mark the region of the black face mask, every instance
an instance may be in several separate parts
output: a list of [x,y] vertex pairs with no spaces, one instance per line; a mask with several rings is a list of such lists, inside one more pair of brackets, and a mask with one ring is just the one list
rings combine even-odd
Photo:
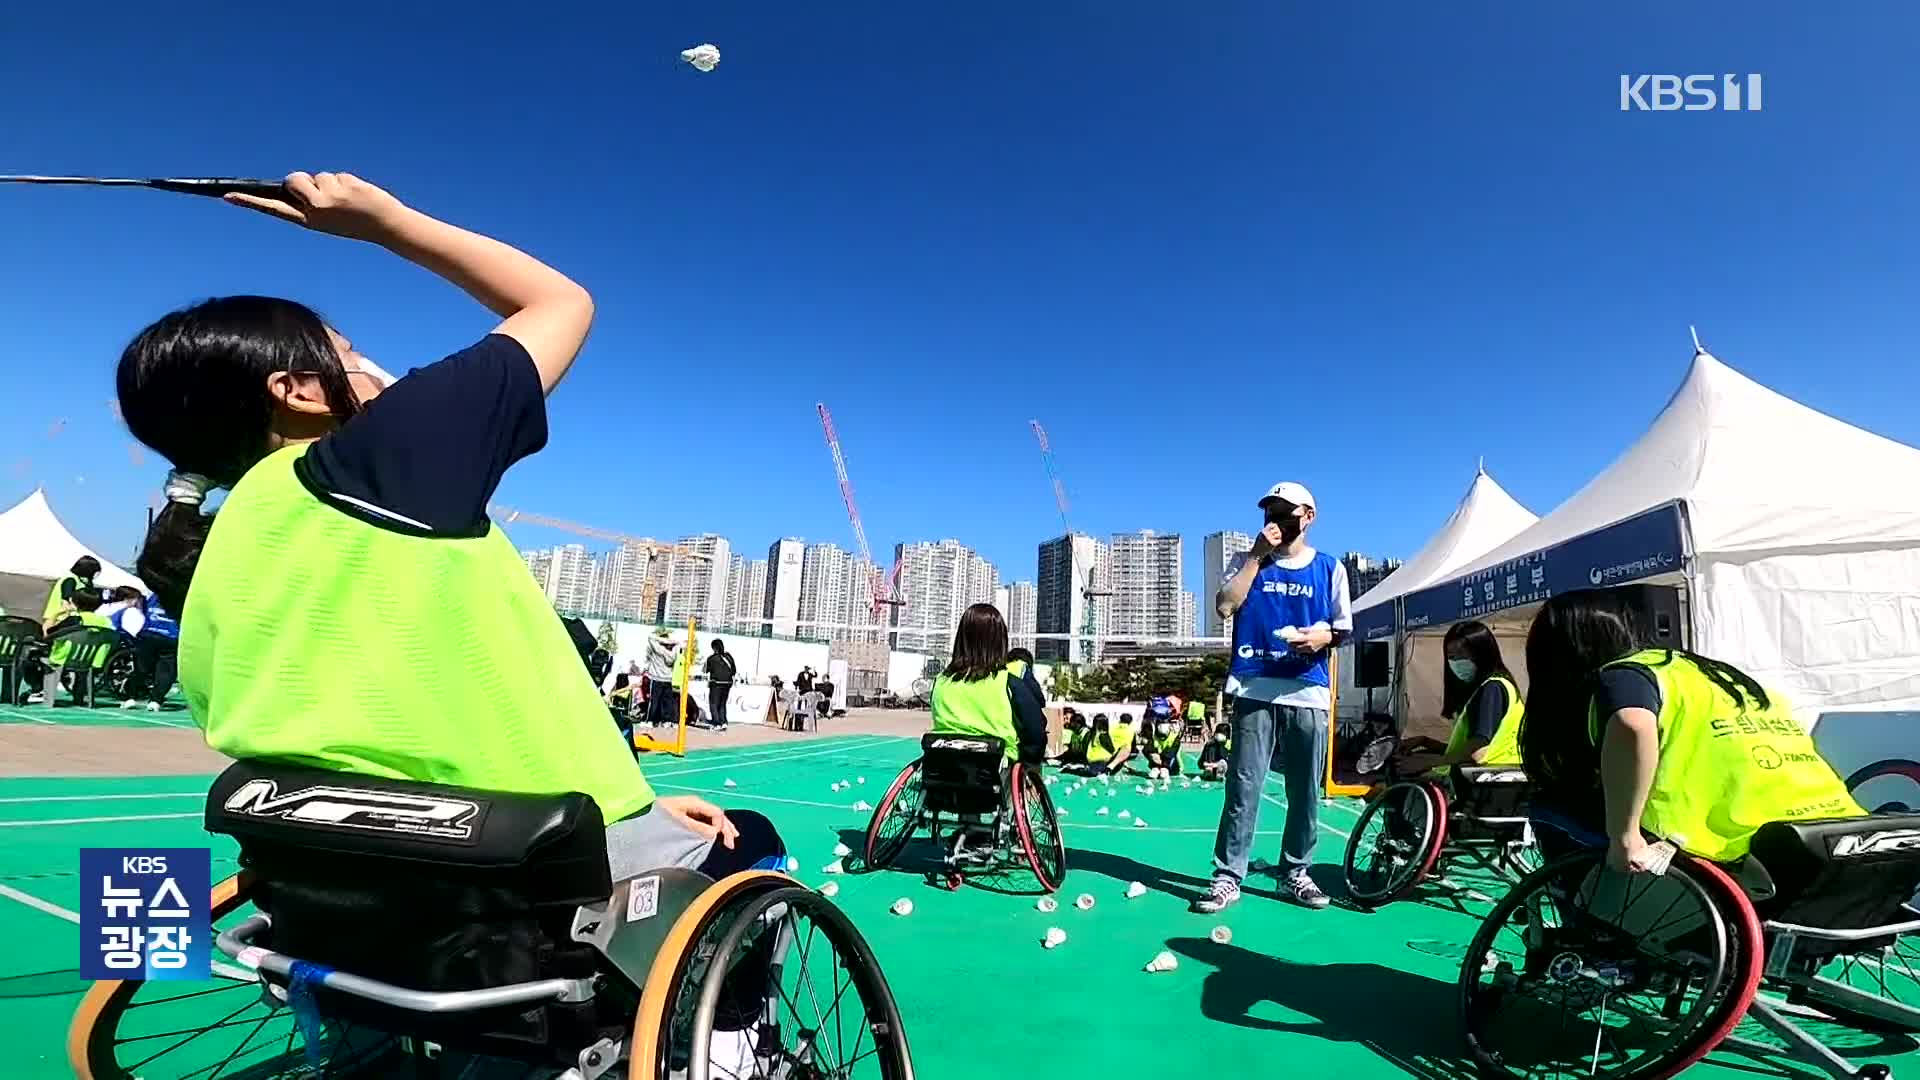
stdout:
[[1284,510],[1276,507],[1268,509],[1265,516],[1266,524],[1278,525],[1285,540],[1290,541],[1299,535],[1302,530],[1301,521],[1296,510]]

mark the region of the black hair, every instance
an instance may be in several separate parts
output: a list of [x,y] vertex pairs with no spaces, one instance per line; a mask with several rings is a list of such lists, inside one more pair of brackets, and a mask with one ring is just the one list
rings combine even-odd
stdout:
[[145,597],[139,589],[129,585],[114,587],[107,595],[107,600],[111,602],[124,603],[131,603],[143,601]]
[[1014,647],[1008,651],[1008,658],[1010,662],[1023,662],[1031,666],[1036,663],[1034,655],[1030,650],[1024,647]]
[[[343,419],[358,410],[357,400],[323,319],[311,309],[292,301],[259,296],[233,296],[210,300],[167,314],[134,337],[122,354],[116,376],[118,403],[129,432],[184,473],[200,474],[219,487],[230,487],[267,453],[275,403],[266,383],[274,373],[308,373],[317,378],[334,415]],[[194,569],[211,523],[195,503],[169,501],[152,522],[135,565],[138,573],[172,615],[180,617]]]
[[980,603],[969,606],[963,614],[955,635],[952,658],[942,673],[961,682],[972,682],[987,678],[1005,669],[1008,655],[1008,632],[1005,622],[997,608],[993,604]]
[[79,588],[72,594],[71,601],[74,607],[80,611],[95,611],[102,606],[104,599],[102,594],[99,590],[91,588]]
[[1107,728],[1110,724],[1110,720],[1107,714],[1103,713],[1097,713],[1093,716],[1092,723],[1097,728]]
[[1121,723],[1130,724],[1134,722],[1134,716],[1130,713],[1121,713],[1119,719]]
[[1469,620],[1451,625],[1444,638],[1444,647],[1459,646],[1475,666],[1472,680],[1463,680],[1454,674],[1449,663],[1444,666],[1442,716],[1447,719],[1456,718],[1487,679],[1497,675],[1512,681],[1511,674],[1504,662],[1499,645],[1493,633],[1483,622]]
[[72,566],[71,573],[75,576],[87,581],[90,581],[103,570],[101,562],[92,555],[81,556]]
[[711,646],[716,653],[724,653],[725,651],[723,640],[716,638],[710,642]]
[[1213,732],[1214,735],[1231,735],[1231,725],[1226,722],[1220,722],[1215,725]]

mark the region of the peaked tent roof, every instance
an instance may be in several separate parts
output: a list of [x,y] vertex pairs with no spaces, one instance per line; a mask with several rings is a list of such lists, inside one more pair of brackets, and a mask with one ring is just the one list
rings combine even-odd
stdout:
[[1537,522],[1540,518],[1515,500],[1481,467],[1446,523],[1421,549],[1354,602],[1355,613],[1379,606],[1442,579]]
[[1702,349],[1697,351],[1686,379],[1640,439],[1595,478],[1545,517],[1449,576],[1461,577],[1576,538],[1673,500],[1685,501],[1693,550],[1704,556],[1787,549],[1810,550],[1847,545],[1881,548],[1920,545],[1920,450],[1858,428],[1794,401],[1742,375]]
[[96,580],[106,586],[129,585],[144,587],[135,576],[105,560],[74,537],[54,514],[42,489],[36,491],[0,515],[0,572],[54,580],[70,572],[72,566],[81,556],[91,555],[102,562],[102,571]]

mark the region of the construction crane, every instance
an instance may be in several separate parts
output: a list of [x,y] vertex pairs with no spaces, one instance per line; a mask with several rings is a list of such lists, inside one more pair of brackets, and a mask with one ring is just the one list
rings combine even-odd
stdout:
[[833,461],[839,486],[858,548],[858,554],[871,575],[872,615],[876,620],[884,622],[884,608],[902,608],[905,602],[896,595],[901,567],[897,558],[889,574],[883,575],[874,561],[859,512],[839,439],[827,406],[817,402],[816,408]]
[[[1074,557],[1074,533],[1069,518],[1069,503],[1065,488],[1057,472],[1047,433],[1037,419],[1030,421],[1030,426],[1038,441],[1052,486],[1067,541],[1069,568],[1078,578],[1077,561]],[[1112,596],[1111,590],[1096,591],[1089,566],[1086,581],[1076,583],[1085,602],[1085,614],[1081,630],[1083,662],[1093,662],[1096,657],[1095,639],[1097,628],[1093,602],[1098,598]]]
[[584,537],[647,550],[652,554],[703,559],[711,557],[694,551],[690,546],[665,543],[652,538],[638,537],[537,514],[498,504],[489,504],[486,511],[503,526],[520,522],[571,533]]

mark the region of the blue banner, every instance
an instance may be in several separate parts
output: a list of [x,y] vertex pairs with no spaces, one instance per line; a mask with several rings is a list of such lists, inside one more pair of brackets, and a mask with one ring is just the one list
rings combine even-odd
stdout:
[[1661,506],[1593,532],[1404,597],[1405,623],[1408,630],[1477,618],[1512,608],[1543,602],[1556,594],[1586,588],[1607,587],[1680,571],[1684,556],[1684,540],[1679,504]]
[[1394,627],[1394,617],[1395,605],[1391,600],[1354,614],[1354,636],[1361,641],[1383,640],[1392,636]]
[[207,980],[211,977],[210,852],[205,848],[86,849],[80,851],[82,889],[80,974],[84,979]]

